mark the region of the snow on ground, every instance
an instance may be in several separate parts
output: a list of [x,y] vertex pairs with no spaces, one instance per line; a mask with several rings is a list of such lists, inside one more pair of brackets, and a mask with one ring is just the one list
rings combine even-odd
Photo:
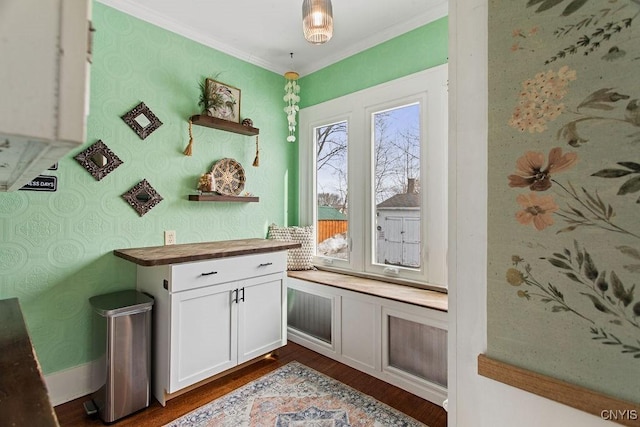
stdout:
[[332,257],[337,258],[347,259],[348,249],[348,243],[346,237],[346,233],[339,233],[330,238],[326,239],[318,244],[317,251],[319,255],[328,256]]

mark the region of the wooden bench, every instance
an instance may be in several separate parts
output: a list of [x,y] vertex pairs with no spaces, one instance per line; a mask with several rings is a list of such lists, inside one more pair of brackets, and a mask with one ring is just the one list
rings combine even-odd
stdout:
[[349,290],[383,298],[420,306],[446,312],[448,311],[448,298],[447,294],[440,292],[386,282],[378,280],[354,276],[321,270],[305,270],[303,271],[288,271],[288,277],[289,277],[325,285]]
[[447,395],[447,359],[448,299],[445,293],[343,274],[319,270],[288,271],[288,339],[315,351],[410,392],[441,406]]

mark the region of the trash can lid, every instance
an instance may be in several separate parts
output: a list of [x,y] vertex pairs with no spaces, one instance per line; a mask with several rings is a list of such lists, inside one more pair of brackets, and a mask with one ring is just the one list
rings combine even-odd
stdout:
[[117,316],[125,314],[133,314],[150,310],[155,300],[148,295],[135,290],[124,290],[116,292],[90,297],[89,302],[97,313],[103,316]]

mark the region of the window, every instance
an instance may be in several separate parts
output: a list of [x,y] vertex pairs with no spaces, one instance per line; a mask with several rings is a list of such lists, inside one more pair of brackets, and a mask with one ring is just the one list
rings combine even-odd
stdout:
[[420,102],[372,113],[373,151],[373,190],[374,202],[370,207],[375,220],[374,263],[419,269],[421,264],[420,248],[421,236],[420,160],[421,156],[420,133]]
[[348,170],[347,157],[348,153],[347,122],[343,121],[315,128],[316,174],[316,216],[316,253],[320,256],[348,260],[349,256],[348,231],[348,195],[347,174]]
[[446,88],[447,66],[443,65],[403,78],[304,109],[300,113],[300,202],[301,224],[314,224],[316,235],[315,263],[324,268],[441,287],[446,286],[447,126],[447,97]]

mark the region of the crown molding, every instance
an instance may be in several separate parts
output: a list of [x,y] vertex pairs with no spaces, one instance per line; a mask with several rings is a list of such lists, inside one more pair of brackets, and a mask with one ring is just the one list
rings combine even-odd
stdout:
[[387,28],[378,32],[356,44],[352,45],[336,54],[323,57],[318,60],[308,64],[300,64],[298,68],[301,75],[307,75],[359,53],[422,26],[448,15],[448,1],[444,0],[434,6],[426,12],[416,16],[410,20]]
[[[278,74],[283,74],[286,70],[280,65],[222,42],[169,19],[150,8],[141,6],[130,0],[97,0],[98,2],[124,13],[224,53],[244,61]],[[347,58],[410,31],[448,15],[448,0],[441,0],[426,12],[416,16],[410,20],[384,29],[334,54],[320,57],[315,61],[305,64],[298,64],[298,72],[302,75],[307,75]]]
[[128,0],[97,0],[98,2],[124,13],[199,43],[249,63],[280,74],[280,67],[270,62],[251,54],[219,41],[214,38],[205,35],[165,17],[159,14],[152,9],[138,5]]

